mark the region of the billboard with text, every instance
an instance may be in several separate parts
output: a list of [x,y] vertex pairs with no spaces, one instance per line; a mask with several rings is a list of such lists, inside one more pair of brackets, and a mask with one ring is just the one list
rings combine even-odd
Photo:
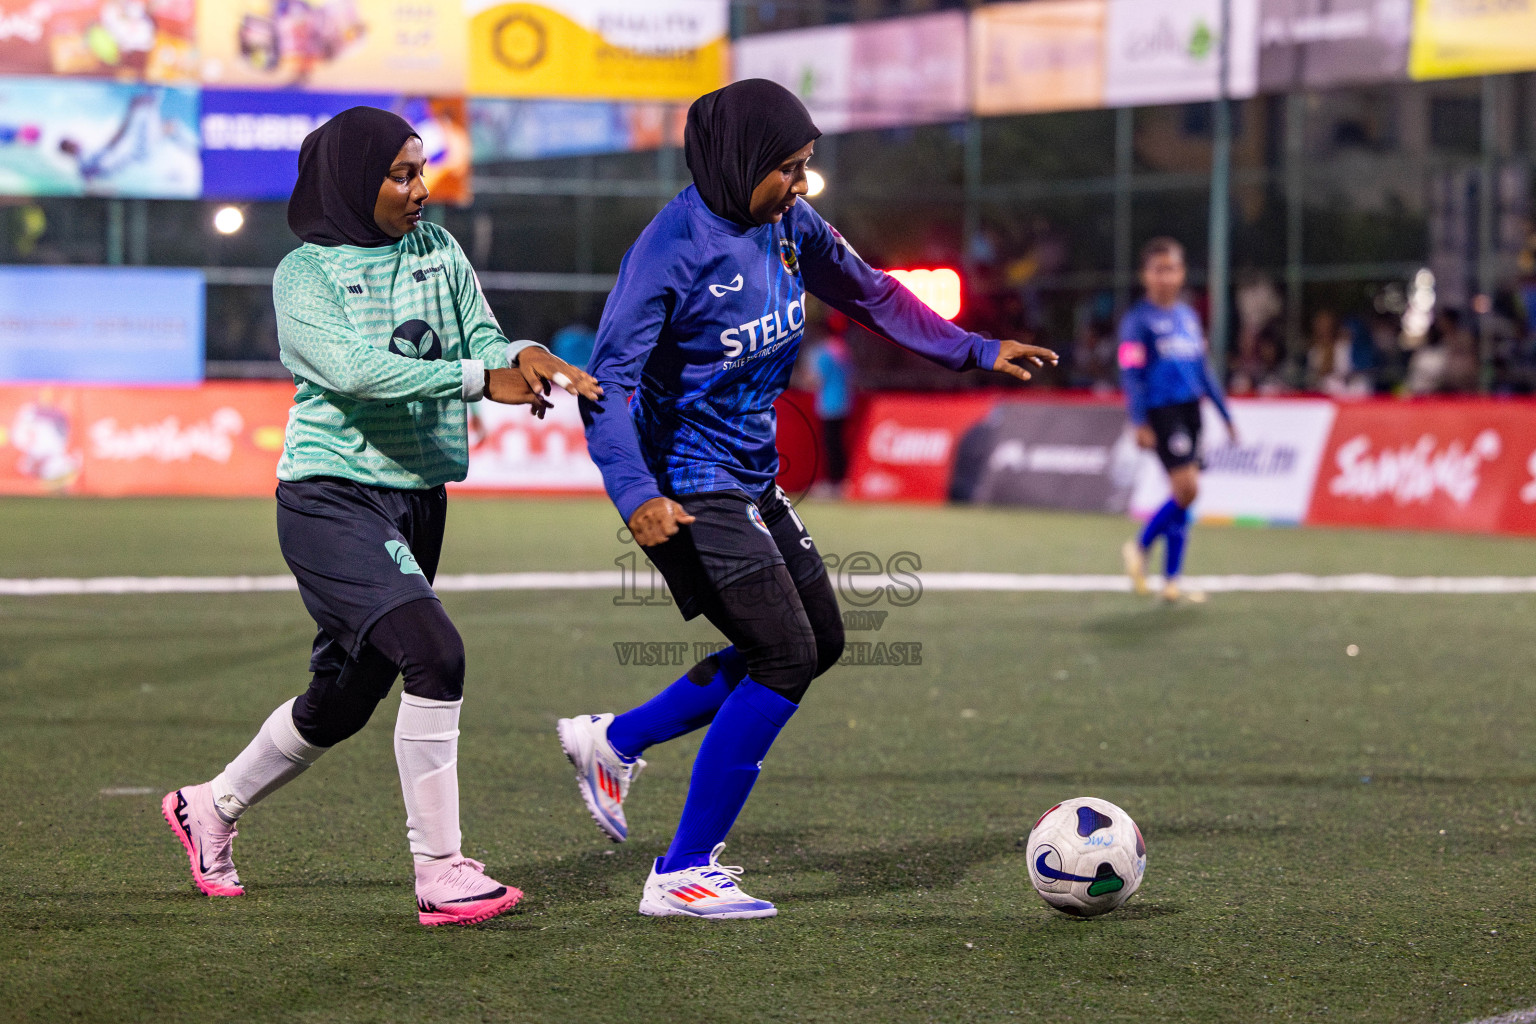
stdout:
[[725,84],[729,59],[727,0],[651,0],[643,5],[626,0],[545,0],[539,3],[511,3],[500,0],[463,0],[463,9],[469,18],[469,90],[476,96],[579,98],[690,101]]
[[[1220,37],[1222,0],[1109,0],[1106,28],[1105,103],[1110,106],[1152,105],[1209,100],[1218,96]],[[1230,0],[1229,66],[1228,95],[1234,97],[1254,96],[1257,86],[1259,0]]]
[[203,93],[201,133],[205,197],[215,199],[286,200],[296,180],[298,154],[305,136],[336,114],[352,106],[367,105],[393,110],[411,123],[421,137],[428,159],[425,180],[435,202],[464,203],[470,200],[471,145],[466,104],[462,98],[411,97],[369,93],[313,93],[292,91],[208,90]]
[[204,368],[204,276],[193,269],[132,267],[0,266],[0,381],[91,381],[121,383],[190,383],[202,380]]
[[983,6],[972,15],[973,93],[976,114],[988,115],[1099,107],[1104,100],[1106,0],[1032,0]]
[[1419,79],[1483,75],[1536,69],[1536,0],[1416,0],[1414,29],[1410,63],[1412,77]]
[[204,83],[211,87],[397,92],[403,88],[430,95],[462,95],[465,85],[466,27],[460,0],[306,0],[198,0],[197,33]]
[[1259,86],[1262,91],[1272,92],[1406,79],[1413,20],[1413,0],[1262,0],[1259,34]]

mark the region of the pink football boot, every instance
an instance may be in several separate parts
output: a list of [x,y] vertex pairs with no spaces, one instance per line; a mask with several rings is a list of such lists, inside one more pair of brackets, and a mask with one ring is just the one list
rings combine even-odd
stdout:
[[523,894],[519,889],[503,885],[485,875],[483,863],[460,855],[424,865],[416,864],[416,891],[420,923],[426,926],[450,924],[469,925],[489,920],[514,906]]
[[244,892],[232,860],[232,840],[237,834],[235,827],[223,821],[216,812],[209,783],[205,783],[170,792],[162,799],[162,814],[187,852],[193,880],[199,890],[210,896],[240,897]]

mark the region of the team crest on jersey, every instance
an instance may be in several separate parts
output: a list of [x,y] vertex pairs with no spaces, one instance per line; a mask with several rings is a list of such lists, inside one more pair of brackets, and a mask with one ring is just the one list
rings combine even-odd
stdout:
[[394,329],[388,346],[390,351],[396,355],[425,360],[437,360],[442,358],[442,343],[437,333],[429,323],[419,319],[412,319],[401,324]]
[[746,507],[748,516],[754,525],[765,533],[771,536],[771,532],[767,526],[759,510],[755,504],[748,504]]
[[779,243],[779,252],[781,260],[786,270],[793,275],[799,276],[799,269],[798,250],[793,241],[787,238],[780,238]]

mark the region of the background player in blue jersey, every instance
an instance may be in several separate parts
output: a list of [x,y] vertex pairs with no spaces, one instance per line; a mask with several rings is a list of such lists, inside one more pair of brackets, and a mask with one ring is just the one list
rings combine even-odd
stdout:
[[624,521],[663,575],[685,619],[704,614],[732,643],[640,707],[621,715],[586,715],[559,721],[560,740],[576,768],[581,794],[599,827],[617,842],[628,837],[622,803],[647,747],[708,724],[678,829],[666,854],[655,861],[639,909],[646,915],[739,918],[773,916],[774,905],[741,892],[738,869],[719,866],[717,857],[777,734],[797,708],[812,679],[837,662],[844,645],[835,593],[811,536],[774,481],[778,464],[773,403],[787,386],[805,328],[808,291],[867,328],[952,370],[987,368],[1030,379],[1020,362],[1056,361],[1049,350],[972,335],[936,315],[887,274],[871,268],[806,203],[806,166],[820,132],[794,94],[771,82],[750,79],[702,97],[689,109],[684,146],[694,182],[663,209],[627,253],[602,317],[590,370],[604,389],[600,401],[582,401],[589,450]]
[[[1208,397],[1219,411],[1234,442],[1237,436],[1223,394],[1208,365],[1206,340],[1196,312],[1181,299],[1186,278],[1183,247],[1173,238],[1159,237],[1142,247],[1141,279],[1147,294],[1125,314],[1120,326],[1119,365],[1129,414],[1140,447],[1154,450],[1168,472],[1172,497],[1152,516],[1137,539],[1126,542],[1123,551],[1126,567],[1137,593],[1147,594],[1146,567],[1149,548],[1160,537],[1166,541],[1164,600],[1177,601],[1181,595],[1179,581],[1189,525],[1189,509],[1198,496],[1201,455],[1201,400]],[[1202,601],[1203,595],[1192,591],[1187,598]]]

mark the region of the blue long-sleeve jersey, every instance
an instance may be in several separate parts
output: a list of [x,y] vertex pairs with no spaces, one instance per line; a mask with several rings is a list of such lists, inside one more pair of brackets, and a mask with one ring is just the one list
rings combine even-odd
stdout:
[[963,330],[938,316],[888,274],[871,268],[806,202],[797,202],[779,223],[743,228],[710,212],[692,185],[664,207],[625,255],[616,285],[606,303],[588,370],[606,390],[601,401],[581,401],[590,455],[602,472],[606,489],[626,522],[640,505],[655,497],[740,489],[756,498],[772,484],[778,467],[774,402],[787,386],[805,328],[807,291],[877,334],[955,371],[994,365],[1000,343]]
[[1214,403],[1225,421],[1232,421],[1222,391],[1212,374],[1208,363],[1205,338],[1197,314],[1188,304],[1180,302],[1169,308],[1163,308],[1144,298],[1127,311],[1120,324],[1119,366],[1130,419],[1136,425],[1146,424],[1148,410],[1208,398]]

